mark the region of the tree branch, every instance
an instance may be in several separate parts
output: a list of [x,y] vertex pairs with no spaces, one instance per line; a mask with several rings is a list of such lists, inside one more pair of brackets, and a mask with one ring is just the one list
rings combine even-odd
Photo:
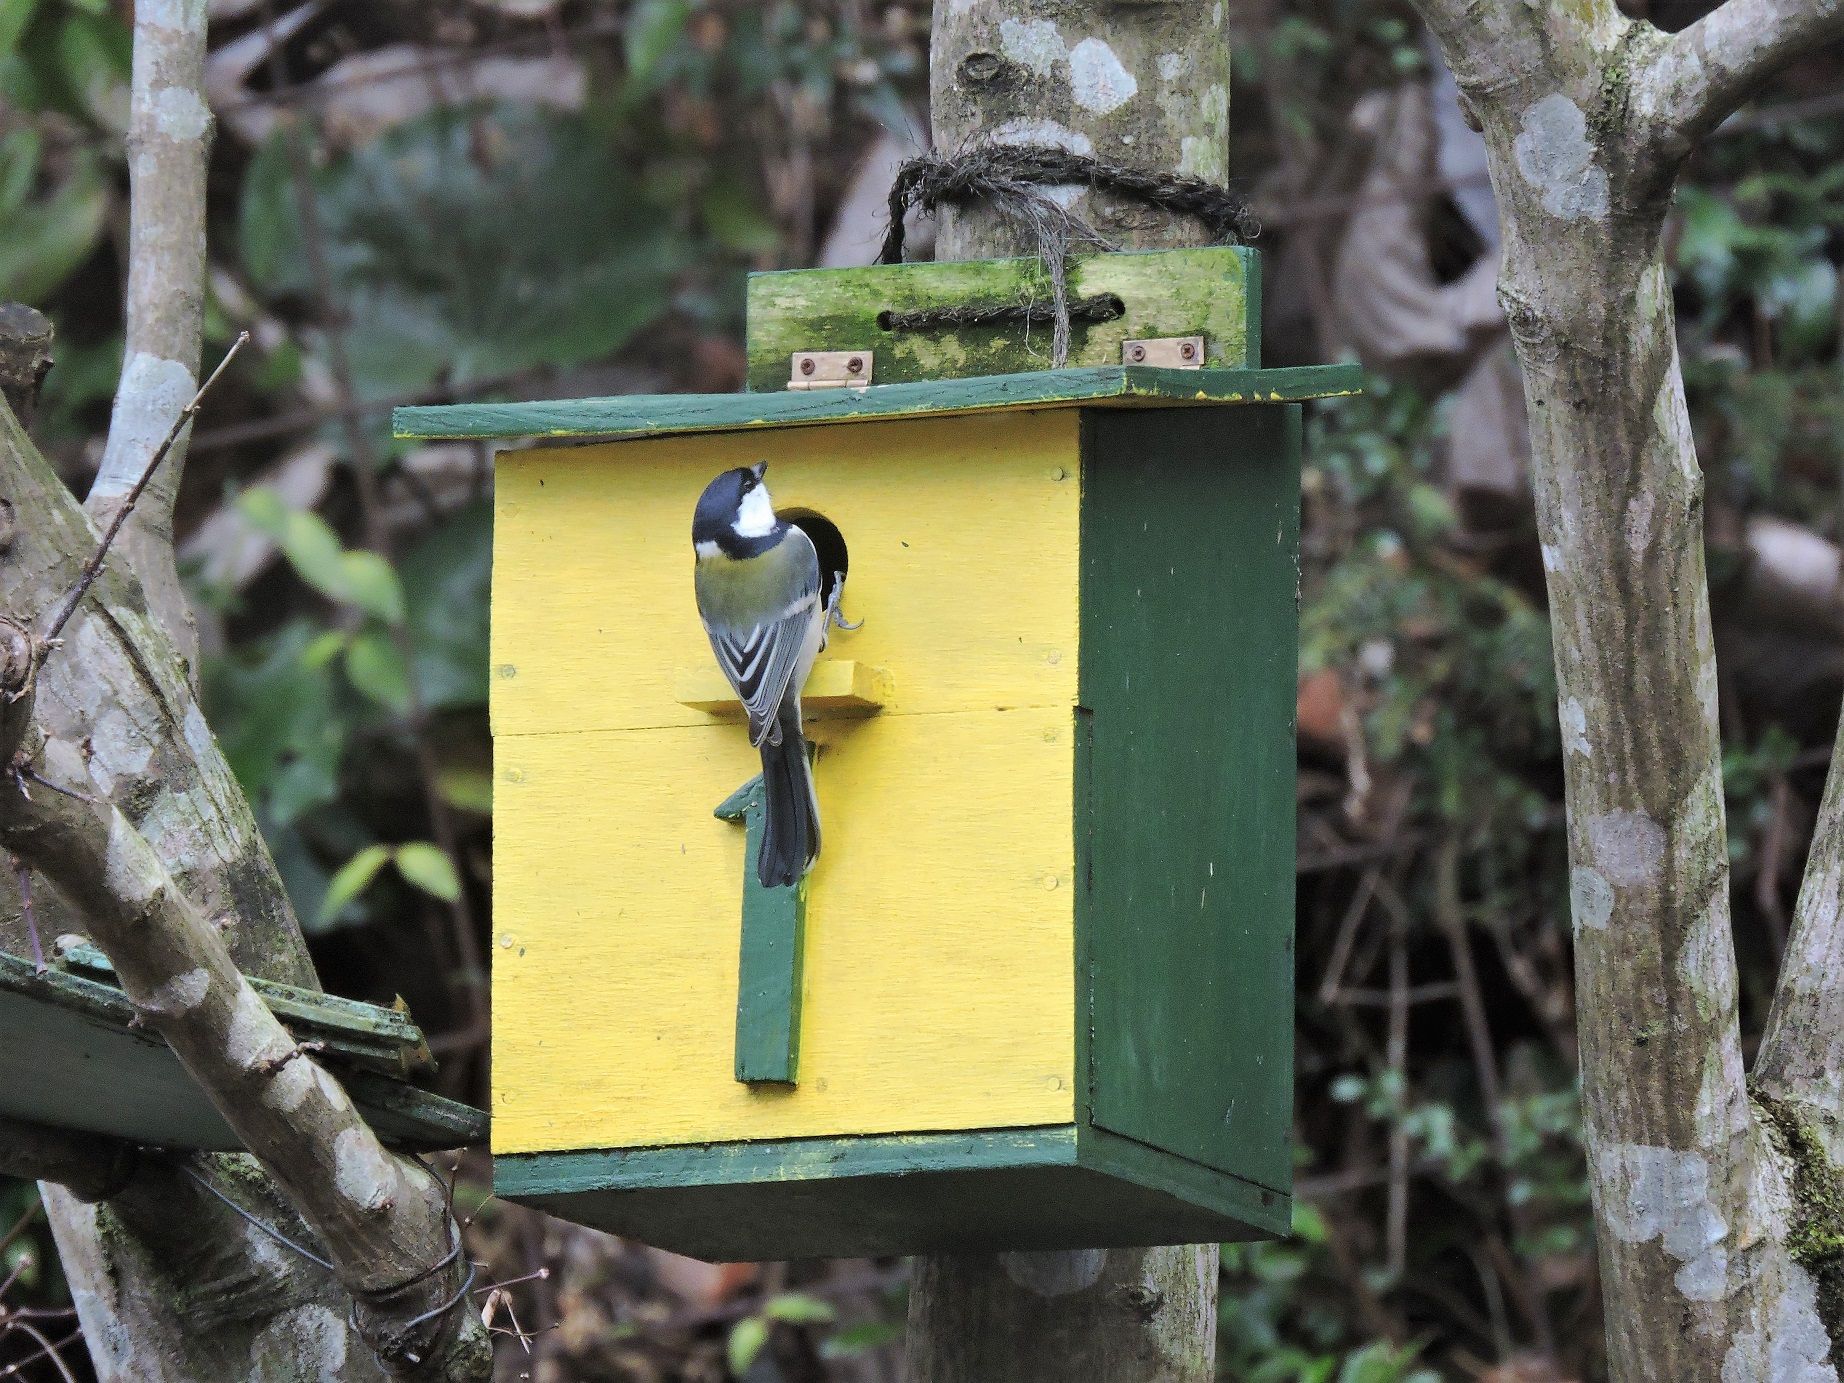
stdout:
[[62,1185],[83,1201],[98,1201],[123,1190],[134,1173],[135,1157],[132,1145],[89,1135],[77,1135],[24,1122],[0,1118],[0,1174],[30,1180],[50,1181]]
[[1774,71],[1810,47],[1844,36],[1844,0],[1729,0],[1665,42],[1653,63],[1641,71],[1635,83],[1634,104],[1643,129],[1649,124],[1658,147],[1673,166],[1730,114]]
[[[127,144],[131,187],[125,353],[102,464],[84,506],[97,523],[106,523],[142,473],[173,417],[195,392],[201,352],[206,256],[206,169],[212,119],[205,97],[206,0],[154,0],[135,6],[131,118]],[[129,524],[121,545],[128,564],[140,579],[154,613],[165,624],[190,667],[197,662],[196,633],[179,580],[172,544],[172,520],[185,457],[183,437]]]
[[37,656],[43,660],[98,575],[111,547],[135,511],[137,505],[153,482],[163,462],[173,451],[180,435],[195,417],[206,394],[218,380],[242,346],[249,340],[249,332],[240,333],[211,375],[204,380],[190,399],[181,409],[135,480],[120,500],[95,550],[48,622],[42,636],[43,646]]
[[[130,997],[179,1058],[247,1148],[258,1157],[325,1247],[340,1281],[357,1299],[360,1332],[401,1376],[423,1379],[484,1378],[490,1363],[479,1321],[465,1310],[445,1310],[464,1292],[465,1264],[449,1252],[457,1242],[442,1187],[425,1170],[385,1152],[340,1085],[305,1054],[286,1059],[296,1045],[235,966],[220,934],[183,895],[149,845],[112,803],[42,791],[27,799],[8,783],[0,786],[0,840],[27,858],[82,912]],[[36,754],[36,770],[55,783],[84,781],[80,750],[51,739]]]
[[1844,723],[1840,724],[1790,936],[1752,1079],[1770,1097],[1803,1106],[1828,1118],[1835,1158],[1844,1159],[1844,1091],[1840,1090],[1838,1073],[1844,1069]]

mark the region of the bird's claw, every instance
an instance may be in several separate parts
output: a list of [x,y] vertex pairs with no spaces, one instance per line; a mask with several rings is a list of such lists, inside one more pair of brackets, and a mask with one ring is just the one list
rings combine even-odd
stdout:
[[836,572],[834,576],[834,587],[828,603],[827,614],[827,622],[848,633],[863,628],[864,620],[853,622],[847,620],[842,613],[842,601],[845,576],[844,572]]

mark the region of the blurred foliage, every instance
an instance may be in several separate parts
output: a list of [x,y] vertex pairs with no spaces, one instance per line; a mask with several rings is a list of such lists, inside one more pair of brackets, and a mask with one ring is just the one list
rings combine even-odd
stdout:
[[[471,447],[400,447],[386,436],[389,401],[735,387],[744,271],[810,262],[868,133],[926,102],[927,4],[544,0],[417,5],[330,0],[220,107],[212,170],[212,335],[259,329],[197,428],[180,527],[223,548],[194,555],[209,720],[253,804],[330,988],[384,1001],[401,992],[442,1049],[450,1093],[485,1098],[469,951],[491,941],[487,611],[491,523],[486,456]],[[1600,1376],[1598,1312],[1575,1087],[1558,723],[1541,573],[1528,529],[1489,541],[1468,530],[1442,475],[1448,404],[1378,379],[1367,396],[1320,406],[1309,419],[1302,624],[1299,1199],[1290,1241],[1224,1248],[1219,1371],[1249,1383],[1422,1383],[1458,1376],[1531,1383]],[[1844,118],[1735,121],[1691,163],[1674,228],[1685,377],[1710,489],[1717,598],[1741,573],[1734,534],[1749,515],[1774,513],[1834,539],[1843,533]],[[903,1290],[896,1266],[690,1267],[486,1200],[476,1167],[460,1188],[476,1254],[521,1283],[506,1296],[549,1378],[875,1379],[901,1329]],[[92,463],[118,366],[129,29],[111,0],[9,0],[0,6],[0,293],[42,305],[59,325],[58,358],[34,430],[74,484]],[[1298,186],[1345,185],[1351,104],[1363,93],[1427,74],[1428,48],[1402,0],[1309,0],[1238,36],[1234,168],[1309,170]],[[1794,886],[1776,863],[1815,793],[1824,744],[1723,692],[1743,993],[1764,993],[1775,906]],[[545,68],[541,103],[508,73],[562,54],[579,84]],[[428,69],[394,85],[366,65],[405,51]],[[261,18],[246,12],[217,24],[219,48],[255,36]],[[0,1181],[0,1231],[17,1219],[31,1193]],[[14,1293],[55,1300],[53,1273],[22,1273]],[[50,1244],[30,1226],[0,1260],[7,1265]]]
[[327,283],[316,289],[292,164],[307,157],[295,130],[285,128],[256,154],[243,182],[239,243],[245,272],[268,293],[311,298],[322,292],[338,304],[358,394],[380,399],[442,381],[461,389],[533,366],[578,364],[615,353],[669,306],[673,276],[692,247],[673,212],[676,197],[611,156],[610,142],[590,115],[556,116],[518,106],[438,111],[405,123],[310,173]]

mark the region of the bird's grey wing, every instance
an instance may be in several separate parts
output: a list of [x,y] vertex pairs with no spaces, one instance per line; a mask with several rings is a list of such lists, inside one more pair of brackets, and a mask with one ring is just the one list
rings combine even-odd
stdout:
[[823,617],[819,601],[819,567],[811,541],[795,529],[770,560],[787,561],[786,588],[791,592],[789,603],[771,620],[746,626],[727,621],[716,611],[706,612],[703,623],[718,663],[737,692],[748,715],[752,745],[776,733],[777,711],[810,639],[814,622]]

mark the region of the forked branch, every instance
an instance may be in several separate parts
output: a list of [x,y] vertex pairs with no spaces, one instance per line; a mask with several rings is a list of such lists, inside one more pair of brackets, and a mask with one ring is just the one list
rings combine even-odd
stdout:
[[1655,147],[1673,165],[1747,99],[1759,84],[1803,50],[1844,36],[1844,0],[1728,0],[1671,38],[1659,50],[1656,60],[1636,77],[1634,109],[1648,123]]

